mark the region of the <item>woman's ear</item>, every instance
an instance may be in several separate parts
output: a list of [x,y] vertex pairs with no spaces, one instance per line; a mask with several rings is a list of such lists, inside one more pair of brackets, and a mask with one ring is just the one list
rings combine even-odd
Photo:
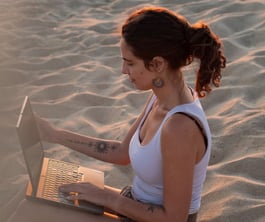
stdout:
[[166,62],[164,58],[159,56],[155,56],[150,63],[150,67],[151,71],[158,72],[158,73],[162,72],[165,68],[166,66]]

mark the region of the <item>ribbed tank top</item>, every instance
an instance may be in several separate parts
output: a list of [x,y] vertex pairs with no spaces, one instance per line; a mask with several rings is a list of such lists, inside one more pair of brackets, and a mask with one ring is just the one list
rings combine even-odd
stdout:
[[154,136],[147,145],[141,145],[139,138],[140,129],[150,110],[156,98],[154,95],[150,101],[145,112],[145,114],[132,138],[130,142],[129,151],[130,158],[132,167],[135,173],[132,192],[135,199],[145,203],[150,203],[159,205],[163,205],[163,184],[162,161],[161,149],[160,142],[162,129],[165,122],[169,118],[174,114],[180,112],[188,114],[198,122],[203,130],[207,140],[207,149],[202,159],[196,164],[194,172],[192,191],[192,197],[189,212],[189,214],[195,213],[199,210],[201,201],[201,194],[206,175],[207,168],[210,156],[211,146],[211,135],[207,120],[198,98],[197,98],[191,103],[176,106],[167,113]]

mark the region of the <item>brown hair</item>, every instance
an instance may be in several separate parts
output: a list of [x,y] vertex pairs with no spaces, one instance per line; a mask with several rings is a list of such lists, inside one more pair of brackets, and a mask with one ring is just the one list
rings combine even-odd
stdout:
[[205,96],[205,92],[210,92],[211,90],[210,84],[213,83],[217,88],[220,84],[221,78],[221,68],[225,68],[226,59],[222,51],[222,45],[220,40],[210,29],[205,23],[198,23],[194,25],[190,25],[185,18],[167,9],[159,7],[146,7],[132,13],[122,26],[122,36],[131,48],[134,55],[139,58],[144,60],[147,69],[151,60],[156,56],[160,56],[167,60],[171,69],[178,69],[191,63],[194,57],[200,59],[200,65],[196,79],[196,90],[201,98]]

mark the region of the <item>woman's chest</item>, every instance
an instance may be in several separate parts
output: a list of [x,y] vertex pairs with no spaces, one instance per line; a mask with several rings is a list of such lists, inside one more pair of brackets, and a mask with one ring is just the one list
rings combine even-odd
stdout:
[[160,140],[160,133],[158,132],[154,138],[146,145],[141,145],[139,140],[138,139],[139,131],[136,131],[136,132],[132,138],[130,145],[129,153],[130,155],[131,165],[134,171],[135,175],[136,175],[148,184],[158,185],[162,185],[163,171],[162,173],[163,168],[163,166],[162,168],[163,162],[161,153]]
[[166,115],[166,112],[158,110],[159,109],[152,109],[148,114],[141,125],[139,131],[139,140],[142,146],[149,144],[161,126],[162,123]]

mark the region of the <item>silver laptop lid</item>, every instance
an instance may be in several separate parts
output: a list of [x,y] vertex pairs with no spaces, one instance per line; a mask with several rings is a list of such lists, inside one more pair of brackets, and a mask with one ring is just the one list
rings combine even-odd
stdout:
[[38,130],[32,110],[30,102],[28,96],[26,96],[23,103],[16,127],[21,147],[22,148],[25,161],[32,185],[34,195],[36,191],[38,186],[44,154],[39,134]]

